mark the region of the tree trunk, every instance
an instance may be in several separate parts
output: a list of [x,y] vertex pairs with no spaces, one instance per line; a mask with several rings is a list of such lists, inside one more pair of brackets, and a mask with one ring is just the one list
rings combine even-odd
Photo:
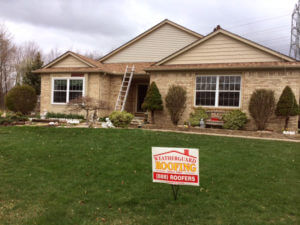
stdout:
[[285,125],[284,130],[287,130],[288,126],[289,118],[289,116],[285,118]]
[[89,125],[89,110],[86,110],[86,124]]
[[151,113],[151,118],[152,124],[155,124],[154,115],[154,110],[152,110]]

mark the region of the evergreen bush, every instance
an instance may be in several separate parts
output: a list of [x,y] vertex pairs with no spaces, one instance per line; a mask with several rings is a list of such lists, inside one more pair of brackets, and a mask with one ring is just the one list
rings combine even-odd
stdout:
[[171,120],[174,125],[177,125],[184,111],[186,104],[186,91],[183,87],[174,85],[169,88],[169,89],[165,99],[166,105],[167,108],[171,117]]
[[289,86],[286,86],[283,91],[280,97],[276,107],[275,113],[277,116],[281,116],[285,118],[285,125],[284,129],[287,129],[288,127],[288,122],[290,117],[298,115],[300,112],[299,105],[298,105],[294,94],[292,90]]
[[275,108],[275,102],[274,91],[270,90],[262,89],[256,89],[252,94],[250,99],[249,108],[250,115],[251,115],[255,122],[258,130],[264,130],[266,126],[267,123],[274,112]]
[[127,128],[131,121],[134,117],[132,114],[125,111],[119,112],[121,111],[115,111],[110,114],[109,118],[113,124],[114,126],[118,127]]
[[208,114],[206,112],[204,108],[200,107],[198,108],[196,108],[193,113],[190,114],[189,122],[191,126],[199,126],[201,118],[202,119],[205,121],[208,117]]
[[155,82],[152,82],[149,88],[148,88],[146,96],[142,105],[142,109],[145,110],[147,110],[151,112],[151,117],[153,125],[155,123],[154,116],[154,112],[157,110],[162,110],[163,108],[161,95],[158,88],[157,87]]
[[241,129],[242,129],[247,122],[247,118],[246,114],[239,110],[234,110],[229,112],[224,115],[223,115],[222,119],[224,122],[223,128],[228,129],[236,130]]
[[23,114],[27,114],[33,111],[36,105],[37,99],[36,93],[34,88],[28,85],[23,85],[19,86],[19,85],[11,89],[7,94],[5,98],[5,104],[8,109],[14,112],[19,112]]

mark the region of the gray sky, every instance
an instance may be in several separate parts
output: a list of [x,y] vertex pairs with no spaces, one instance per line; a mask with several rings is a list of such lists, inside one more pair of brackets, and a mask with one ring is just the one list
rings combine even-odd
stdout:
[[63,51],[70,50],[83,52],[90,51],[97,51],[101,54],[105,54],[166,18],[204,35],[210,33],[216,25],[220,23],[221,27],[281,52],[288,53],[290,36],[291,15],[297,0],[170,0],[54,0],[0,0],[0,22],[5,23],[17,43],[29,41],[34,41],[46,52],[54,48]]

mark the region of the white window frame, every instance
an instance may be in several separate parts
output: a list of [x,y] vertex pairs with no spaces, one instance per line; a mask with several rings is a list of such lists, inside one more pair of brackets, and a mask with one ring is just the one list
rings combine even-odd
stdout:
[[[70,84],[70,80],[81,80],[83,81],[83,85],[82,96],[85,96],[85,78],[83,77],[52,77],[51,85],[51,104],[58,105],[65,105],[69,103],[69,95],[70,91],[69,88]],[[67,80],[67,84],[66,97],[66,101],[67,102],[63,103],[54,102],[54,84],[55,80]]]
[[[208,107],[221,108],[234,108],[236,109],[241,107],[241,103],[242,87],[242,76],[238,74],[230,74],[222,75],[210,74],[204,74],[202,75],[196,75],[195,83],[194,100],[194,107],[205,107],[210,108]],[[240,77],[240,81],[239,100],[239,106],[219,106],[219,92],[220,94],[219,85],[219,78],[223,76],[231,76]],[[197,92],[202,92],[200,91],[202,90],[197,90],[197,77],[202,77],[204,76],[215,76],[216,78],[215,102],[215,105],[198,105],[196,104]],[[205,91],[201,91],[203,92],[205,92]],[[208,89],[207,91],[209,91]]]

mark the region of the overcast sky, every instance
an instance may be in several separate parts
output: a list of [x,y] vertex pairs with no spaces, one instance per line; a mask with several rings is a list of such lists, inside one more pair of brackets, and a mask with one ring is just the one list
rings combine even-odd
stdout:
[[62,52],[68,50],[83,52],[92,51],[97,51],[101,54],[105,54],[166,18],[204,35],[210,33],[216,25],[220,23],[221,27],[284,53],[288,53],[290,38],[291,15],[297,0],[147,0],[30,0],[0,0],[0,22],[5,23],[17,43],[28,41],[34,41],[46,52],[56,48]]

